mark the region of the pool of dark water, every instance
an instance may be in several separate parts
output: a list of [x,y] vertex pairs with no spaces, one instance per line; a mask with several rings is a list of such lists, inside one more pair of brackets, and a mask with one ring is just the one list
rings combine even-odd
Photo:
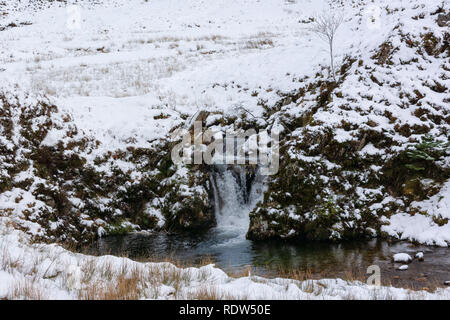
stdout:
[[[142,259],[151,258],[152,261],[164,260],[168,258],[188,264],[195,264],[209,257],[219,267],[228,272],[239,272],[250,267],[254,274],[271,277],[279,276],[293,270],[307,272],[312,278],[337,277],[363,280],[370,276],[367,272],[367,268],[372,265],[380,266],[382,283],[400,287],[406,287],[414,289],[428,288],[433,289],[440,286],[445,286],[444,282],[450,280],[450,249],[445,248],[415,245],[405,242],[393,242],[377,240],[336,243],[316,243],[271,241],[267,242],[254,242],[245,239],[241,230],[223,230],[213,229],[203,234],[181,234],[171,235],[163,233],[145,234],[132,234],[121,236],[113,236],[102,238],[90,248],[97,254],[104,254],[125,255],[131,258]],[[424,252],[425,261],[421,262],[415,259],[406,271],[396,270],[400,265],[393,262],[392,258],[395,253],[405,252],[414,257],[418,251]]]

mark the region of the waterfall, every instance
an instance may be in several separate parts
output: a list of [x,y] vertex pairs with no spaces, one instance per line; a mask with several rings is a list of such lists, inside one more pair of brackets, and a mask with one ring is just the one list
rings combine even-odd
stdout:
[[232,238],[244,239],[249,226],[249,213],[262,198],[264,190],[263,177],[256,172],[250,175],[244,167],[230,165],[216,166],[211,179],[214,198],[215,210],[215,215],[217,224],[216,231],[227,234]]

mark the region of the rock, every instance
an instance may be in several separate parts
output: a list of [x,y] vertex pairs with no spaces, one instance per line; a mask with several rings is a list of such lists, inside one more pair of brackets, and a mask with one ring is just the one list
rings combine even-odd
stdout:
[[444,284],[448,286],[450,286],[450,281],[445,281]]
[[441,27],[445,27],[449,24],[450,20],[450,12],[445,15],[446,14],[439,14],[437,20],[438,25]]
[[395,262],[409,263],[413,260],[412,258],[409,254],[403,253],[398,253],[393,256],[394,263]]
[[398,266],[397,270],[404,271],[408,270],[408,265],[403,265],[399,267]]
[[418,252],[415,256],[415,258],[419,260],[420,261],[424,261],[424,256],[423,252]]

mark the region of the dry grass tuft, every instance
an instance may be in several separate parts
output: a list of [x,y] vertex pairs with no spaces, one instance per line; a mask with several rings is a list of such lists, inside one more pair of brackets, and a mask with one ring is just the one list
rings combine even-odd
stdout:
[[194,300],[244,300],[247,298],[243,297],[237,297],[227,293],[221,292],[217,287],[213,286],[211,286],[203,285],[202,287],[194,292],[189,294],[187,298],[187,299]]
[[90,283],[89,285],[79,292],[78,298],[82,300],[136,300],[141,298],[141,286],[142,280],[138,277],[132,277],[128,278],[123,275],[118,276],[114,282],[108,282],[105,286],[101,281],[97,282]]
[[13,300],[44,300],[48,299],[39,287],[39,286],[35,285],[34,281],[28,280],[22,280],[20,281],[16,281],[10,289],[9,288],[8,299]]

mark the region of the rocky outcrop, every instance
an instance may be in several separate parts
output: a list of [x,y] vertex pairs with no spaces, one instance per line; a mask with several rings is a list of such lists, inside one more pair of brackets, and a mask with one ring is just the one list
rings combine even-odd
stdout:
[[439,14],[437,18],[437,23],[439,26],[440,27],[445,27],[449,25],[450,23],[450,12],[446,14]]
[[[450,67],[447,60],[450,56],[446,42],[447,32],[443,30],[414,34],[398,25],[377,51],[364,56],[348,57],[344,62],[335,84],[318,72],[315,79],[302,78],[296,102],[282,108],[275,106],[267,111],[268,116],[281,122],[286,129],[280,143],[280,170],[277,175],[269,178],[268,190],[263,202],[250,214],[251,220],[247,238],[255,240],[272,239],[337,240],[386,236],[384,231],[390,217],[400,212],[412,215],[420,214],[431,218],[429,222],[441,227],[449,222],[416,206],[420,202],[435,196],[450,177],[449,157],[450,153],[450,115],[448,109],[448,79]],[[438,68],[443,72],[430,78],[426,68]],[[404,61],[404,56],[411,56],[410,60]],[[402,77],[402,83],[397,82],[398,77]]]
[[[214,213],[209,201],[208,190],[209,172],[200,167],[190,168],[175,166],[172,161],[170,152],[175,142],[167,140],[155,141],[150,148],[129,148],[101,153],[100,143],[77,128],[69,114],[60,113],[57,106],[44,97],[25,96],[13,96],[9,93],[0,93],[0,130],[2,134],[0,141],[0,194],[1,202],[0,215],[14,216],[22,229],[31,232],[38,240],[77,243],[91,240],[102,234],[126,233],[135,230],[192,230],[210,227],[214,222]],[[38,231],[30,229],[32,225],[38,226]]]

